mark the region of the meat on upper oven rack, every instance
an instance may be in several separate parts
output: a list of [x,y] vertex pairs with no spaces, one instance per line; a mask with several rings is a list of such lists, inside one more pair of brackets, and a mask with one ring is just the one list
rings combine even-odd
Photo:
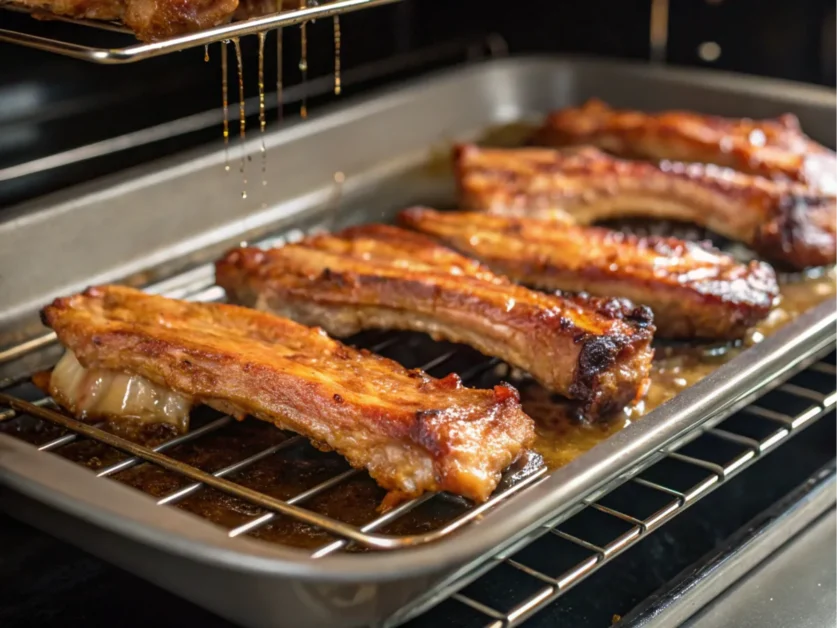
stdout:
[[[0,431],[30,439],[41,451],[61,455],[92,468],[98,476],[136,485],[131,473],[142,467],[153,468],[180,478],[174,485],[162,480],[138,487],[154,496],[158,505],[182,508],[223,525],[231,537],[250,536],[266,541],[286,543],[281,522],[308,530],[289,542],[302,546],[312,560],[344,551],[395,550],[432,542],[464,529],[512,495],[538,484],[549,475],[546,468],[536,463],[509,474],[491,500],[478,506],[448,494],[426,494],[385,513],[344,509],[346,504],[376,489],[365,473],[307,446],[305,439],[253,420],[241,424],[216,412],[196,421],[189,432],[149,446],[68,417],[31,385],[20,380],[0,391]],[[586,500],[477,567],[458,572],[393,619],[399,622],[443,600],[478,614],[491,626],[514,626],[552,602],[614,558],[832,410],[837,402],[833,379],[836,372],[832,353],[717,425],[703,425],[647,463],[636,475],[591,500]],[[484,386],[502,373],[502,363],[461,346],[433,342],[418,333],[364,332],[355,343],[436,374],[449,370],[459,371],[466,385]],[[532,594],[510,609],[496,609],[471,594],[469,584],[498,570],[511,569],[533,582]],[[203,301],[221,300],[224,292],[212,283],[211,268],[201,267],[150,288],[172,297]],[[524,549],[545,535],[571,548],[578,559],[555,573],[533,562]],[[304,477],[293,489],[265,490],[254,479],[266,473],[253,470],[283,458],[282,469],[302,468]],[[54,344],[54,335],[50,334],[2,352],[0,361],[12,360]],[[201,449],[208,439],[235,456],[209,464]],[[231,518],[221,517],[207,504],[214,499],[235,504]],[[302,237],[302,231],[294,230],[284,236],[260,243],[267,247]],[[230,430],[249,424],[260,432],[251,440]],[[637,503],[656,504],[646,512],[634,511]],[[268,431],[278,435],[268,443],[263,440]],[[631,497],[637,490],[646,494],[642,501]]]
[[[400,0],[334,0],[263,16],[224,24],[197,32],[186,34],[155,42],[136,42],[130,30],[118,23],[104,22],[55,16],[50,16],[51,20],[64,22],[88,28],[124,34],[129,38],[124,46],[111,48],[91,46],[72,41],[41,36],[26,32],[21,29],[0,28],[0,41],[20,45],[99,64],[121,64],[139,61],[199,46],[236,39],[244,36],[262,33],[319,19],[333,17],[360,10],[393,3]],[[15,12],[32,13],[29,9],[0,0],[0,8]]]

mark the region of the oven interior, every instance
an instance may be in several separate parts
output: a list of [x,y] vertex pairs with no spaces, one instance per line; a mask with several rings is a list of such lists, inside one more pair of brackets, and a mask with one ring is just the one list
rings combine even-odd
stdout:
[[[701,562],[714,547],[813,476],[820,482],[833,481],[835,358],[832,352],[718,425],[696,433],[642,473],[555,526],[549,526],[475,570],[432,591],[389,621],[411,625],[503,626],[564,621],[576,626],[601,625],[604,620],[640,625],[649,617],[640,612],[653,594],[661,598],[680,571]],[[656,1],[643,3],[570,2],[560,8],[544,0],[517,3],[407,1],[349,15],[342,19],[343,98],[432,70],[494,56],[532,52],[576,52],[718,68],[834,85],[833,44],[824,25],[833,24],[833,5],[810,1],[790,9],[785,3],[693,3],[680,14]],[[27,381],[15,381],[1,393],[34,402],[37,409],[0,397],[0,429],[150,493],[161,502],[209,517],[232,531],[305,548],[316,556],[338,551],[368,551],[363,534],[414,535],[478,517],[480,513],[460,500],[441,495],[380,517],[374,512],[380,496],[376,486],[337,457],[315,455],[302,440],[252,422],[236,423],[207,411],[185,438],[170,440],[166,434],[142,434],[142,449],[126,454],[56,420],[43,396]],[[1,43],[0,47],[19,62],[0,78],[0,180],[0,220],[5,207],[187,149],[219,141],[219,45],[196,49],[123,67],[98,66]],[[463,348],[427,341],[416,334],[366,333],[352,342],[439,376],[455,370],[469,385],[484,386],[509,375],[503,366]],[[281,109],[269,89],[268,126],[298,115],[303,102],[312,114],[334,100],[332,30],[330,19],[310,25],[307,82],[302,82],[298,54],[283,55],[284,99]],[[327,518],[335,512],[357,531],[355,542],[339,541],[327,531],[272,512],[237,495],[199,486],[190,469],[241,483]],[[249,129],[258,128],[257,41],[242,40]],[[10,607],[24,608],[37,575],[30,568],[6,596]],[[535,466],[510,472],[503,489],[512,492],[538,480],[543,468]],[[108,568],[97,564],[74,582],[71,591],[107,579]],[[163,453],[185,468],[187,475],[149,463],[151,453]],[[212,299],[220,296],[200,281],[184,290],[183,296]],[[300,51],[299,29],[287,28],[283,43],[285,51]],[[3,15],[2,27],[28,28],[29,16]],[[38,27],[60,38],[73,26],[47,23]],[[74,565],[85,559],[59,545],[52,546]],[[661,9],[669,13],[661,43],[658,22]],[[264,75],[276,75],[276,59],[267,57]],[[71,612],[81,612],[74,597],[64,597]],[[177,601],[177,613],[201,612]],[[107,46],[113,34],[92,34]],[[227,80],[236,81],[231,63]],[[117,576],[139,588],[128,575]],[[279,236],[294,239],[299,230]],[[282,476],[280,484],[265,481]]]

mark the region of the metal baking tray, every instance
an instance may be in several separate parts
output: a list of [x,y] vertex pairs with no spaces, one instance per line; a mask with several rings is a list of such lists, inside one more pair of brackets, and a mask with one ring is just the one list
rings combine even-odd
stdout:
[[[225,153],[215,145],[15,208],[0,222],[0,262],[3,299],[0,318],[0,372],[0,382],[17,380],[54,360],[57,351],[37,323],[36,310],[53,297],[100,281],[126,281],[177,296],[212,281],[209,261],[232,242],[324,226],[389,219],[395,211],[413,203],[446,206],[454,200],[452,183],[437,167],[452,140],[473,139],[492,126],[539,117],[546,111],[596,96],[618,105],[645,109],[684,108],[729,115],[770,116],[793,110],[813,137],[830,144],[835,131],[835,94],[826,90],[763,79],[586,59],[520,58],[463,67],[341,106],[307,122],[292,125],[266,135],[266,185],[261,185],[259,136],[244,144],[249,194],[243,200],[239,146],[230,145],[230,172],[224,172]],[[312,560],[310,552],[238,536],[183,511],[157,507],[153,499],[117,483],[103,480],[87,469],[0,433],[0,504],[9,513],[76,544],[244,626],[355,626],[385,621],[422,594],[472,568],[544,524],[569,515],[584,501],[633,475],[702,424],[715,423],[828,350],[834,344],[837,307],[829,301],[808,312],[656,410],[548,476],[539,476],[449,534],[412,547],[364,553],[337,552]],[[335,186],[334,172],[343,172],[346,183]]]

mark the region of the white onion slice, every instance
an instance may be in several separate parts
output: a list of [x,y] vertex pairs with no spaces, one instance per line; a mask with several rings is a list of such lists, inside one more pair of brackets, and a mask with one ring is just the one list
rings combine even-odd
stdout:
[[103,369],[85,369],[71,351],[67,351],[53,370],[50,381],[50,393],[60,403],[80,419],[131,419],[146,423],[169,423],[181,432],[188,428],[189,413],[193,404],[190,398],[157,385],[142,377]]

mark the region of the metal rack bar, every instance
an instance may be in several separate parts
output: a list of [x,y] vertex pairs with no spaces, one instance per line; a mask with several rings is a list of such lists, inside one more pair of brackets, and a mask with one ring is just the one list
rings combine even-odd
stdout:
[[[228,425],[233,420],[231,416],[225,415],[201,427],[166,441],[158,446],[153,448],[153,451],[159,452],[163,452],[175,446],[189,442],[209,433],[216,431]],[[142,459],[138,457],[131,457],[100,470],[96,473],[98,477],[106,477],[126,470],[141,463]]]
[[50,451],[71,443],[77,440],[77,434],[66,434],[68,435],[61,436],[38,447],[39,451]]
[[[98,48],[61,40],[53,39],[7,29],[0,29],[0,41],[21,45],[86,61],[103,64],[118,64],[134,62],[195,47],[260,33],[319,19],[331,17],[364,9],[393,3],[400,0],[335,0],[330,2],[222,25],[156,42],[131,44],[122,48]],[[62,18],[61,21],[81,26],[110,31],[124,32],[120,26],[108,23]],[[9,9],[8,4],[0,8]]]
[[[288,503],[293,504],[301,503],[321,494],[326,491],[351,478],[360,474],[360,470],[356,469],[350,469],[342,473],[332,477],[287,500]],[[275,513],[268,513],[229,531],[229,536],[234,537],[244,533],[250,533],[268,523],[276,517]]]
[[[1,422],[15,418],[20,414],[16,410],[12,409],[8,409],[6,410],[0,411],[0,422]],[[37,406],[55,406],[54,402],[50,397],[46,397],[35,401],[32,403]]]
[[[370,522],[360,529],[365,532],[374,531],[394,521],[405,514],[413,510],[420,505],[431,499],[432,494],[426,494],[416,499],[400,504],[399,506]],[[324,557],[341,549],[349,545],[347,541],[336,541],[320,548],[311,554],[311,558],[315,559]]]

